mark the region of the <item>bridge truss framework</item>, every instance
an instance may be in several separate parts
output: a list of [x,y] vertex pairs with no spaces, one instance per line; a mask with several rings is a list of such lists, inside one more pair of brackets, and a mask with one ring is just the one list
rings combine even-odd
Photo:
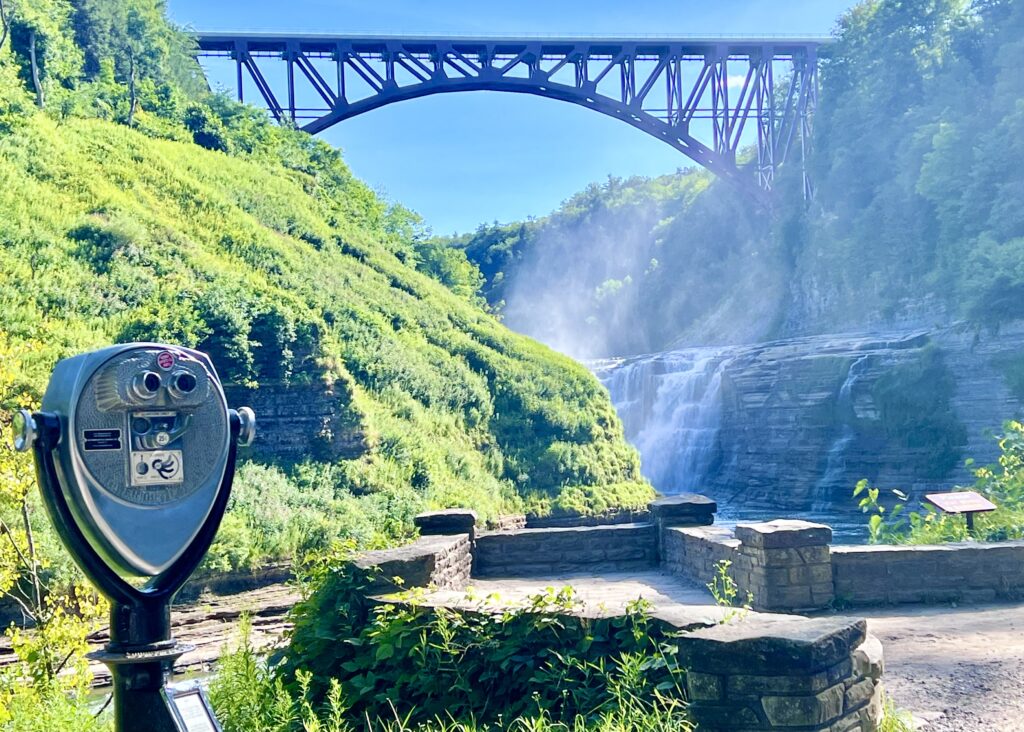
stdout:
[[[314,134],[342,121],[391,103],[438,93],[482,90],[527,93],[574,103],[621,120],[658,138],[718,175],[762,195],[773,188],[778,167],[794,159],[803,169],[805,197],[813,193],[805,165],[817,95],[818,52],[822,39],[545,39],[377,37],[202,33],[198,35],[198,56],[233,59],[237,99],[245,100],[246,78],[278,123],[292,124]],[[270,82],[269,64],[284,64],[284,97],[280,98]],[[741,148],[748,145],[757,151],[750,161],[740,160]]]

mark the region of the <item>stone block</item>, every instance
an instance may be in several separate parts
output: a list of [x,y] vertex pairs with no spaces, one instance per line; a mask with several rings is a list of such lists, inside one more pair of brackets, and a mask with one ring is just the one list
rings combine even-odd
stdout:
[[463,509],[449,509],[445,510],[422,513],[414,517],[414,524],[420,531],[420,535],[441,535],[468,534],[473,535],[478,517],[474,511]]
[[832,539],[832,529],[826,525],[797,520],[778,519],[774,521],[736,525],[735,536],[743,545],[763,549],[777,549],[794,548],[829,544]]
[[726,677],[726,695],[729,699],[752,698],[756,699],[766,695],[813,695],[834,685],[835,682],[830,682],[828,672],[822,671],[808,675],[773,675],[769,676],[737,674]]
[[[860,714],[855,714],[851,716],[845,717],[834,723],[828,732],[868,732],[861,724]],[[874,732],[873,727],[870,732]]]
[[741,546],[740,553],[753,559],[759,564],[765,567],[830,564],[831,558],[828,546],[823,545],[806,547],[775,549],[766,550],[751,546]]
[[811,727],[829,724],[842,716],[845,692],[843,685],[839,684],[812,696],[765,696],[762,700],[763,709],[770,724],[774,727]]
[[746,706],[740,706],[734,703],[721,704],[690,703],[688,709],[699,730],[761,730],[766,728],[758,714],[753,708]]
[[874,692],[875,682],[871,679],[867,678],[855,683],[845,691],[844,702],[844,710],[848,713],[857,710],[870,702]]
[[795,584],[826,584],[831,586],[832,580],[832,568],[830,564],[817,564],[815,565],[804,565],[792,567],[788,570],[788,582]]
[[831,564],[831,552],[829,546],[808,546],[794,549],[803,562],[807,564],[826,563]]
[[814,609],[810,587],[805,585],[791,585],[780,584],[751,589],[754,595],[753,604],[755,608],[770,611],[785,611]]
[[873,732],[880,727],[884,714],[884,691],[882,683],[876,683],[869,703],[858,711],[860,722],[862,729],[869,732]]
[[692,672],[688,672],[685,678],[688,697],[691,702],[710,701],[717,701],[723,699],[723,685],[721,676]]
[[851,658],[847,657],[825,671],[828,679],[828,685],[830,686],[843,681],[851,679],[859,679],[854,674],[853,666]]
[[694,631],[679,638],[679,662],[692,671],[722,675],[808,675],[823,671],[849,660],[853,649],[863,642],[866,632],[866,622],[862,620],[853,621],[830,617],[808,619],[795,616],[752,614],[740,620]]
[[714,515],[717,511],[717,503],[711,499],[697,494],[681,494],[661,498],[651,502],[649,506],[652,517],[661,527],[698,526],[711,525],[714,521]]
[[787,567],[763,567],[755,566],[750,569],[749,573],[752,583],[762,585],[766,585],[771,587],[782,586],[790,584],[790,569]]

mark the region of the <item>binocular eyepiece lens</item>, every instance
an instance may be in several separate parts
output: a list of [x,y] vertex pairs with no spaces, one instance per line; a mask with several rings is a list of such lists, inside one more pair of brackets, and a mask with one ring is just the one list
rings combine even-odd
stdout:
[[198,383],[196,376],[187,371],[178,371],[172,376],[169,391],[173,399],[180,399],[186,397],[196,390]]
[[196,377],[187,372],[183,372],[176,375],[174,383],[177,390],[185,395],[195,390],[197,383]]
[[132,390],[136,397],[145,400],[149,400],[155,397],[162,385],[162,380],[160,375],[154,372],[143,372],[136,375],[132,383]]

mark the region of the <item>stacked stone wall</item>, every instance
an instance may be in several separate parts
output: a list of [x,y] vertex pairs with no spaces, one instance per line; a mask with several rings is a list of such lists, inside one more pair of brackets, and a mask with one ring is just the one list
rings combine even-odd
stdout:
[[637,523],[648,523],[651,519],[650,511],[642,510],[640,511],[618,511],[595,515],[540,516],[526,515],[524,519],[524,528],[568,528],[602,526]]
[[829,550],[831,531],[827,526],[800,521],[777,521],[739,525],[734,535],[727,529],[707,527],[667,528],[662,533],[661,562],[668,570],[703,585],[714,579],[720,562],[729,561],[728,573],[735,583],[742,599],[750,595],[752,607],[761,610],[783,612],[824,609],[833,602],[832,568]]
[[980,602],[1002,599],[1018,600],[1024,598],[1024,541],[1009,541],[997,543],[965,543],[911,546],[836,546],[831,548],[831,562],[833,569],[836,601],[842,605],[859,605],[913,603]]
[[685,576],[700,584],[705,584],[713,579],[718,563],[725,560],[733,561],[740,543],[728,529],[711,527],[694,527],[692,528],[669,528],[664,531],[662,539],[663,543],[662,565],[671,573]]
[[830,607],[834,597],[832,568],[829,547],[833,533],[828,526],[795,520],[776,520],[769,522],[737,525],[735,533],[740,542],[731,573],[741,592],[751,594],[753,608],[769,611],[811,611]]
[[[364,568],[375,568],[376,580],[373,592],[388,592],[404,588],[432,586],[441,589],[463,589],[471,576],[472,563],[471,542],[468,534],[441,536],[425,536],[408,545],[392,549],[365,552],[358,557],[357,565]],[[401,577],[401,582],[394,581],[395,577]]]
[[474,555],[474,573],[480,576],[523,576],[580,572],[629,571],[648,569],[656,565],[658,560],[657,533],[653,524],[621,524],[592,527],[529,529],[482,534],[477,537]]

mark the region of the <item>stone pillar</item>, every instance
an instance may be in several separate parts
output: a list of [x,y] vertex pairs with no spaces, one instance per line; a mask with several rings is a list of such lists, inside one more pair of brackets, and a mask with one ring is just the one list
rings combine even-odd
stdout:
[[804,521],[780,519],[768,522],[737,525],[735,535],[740,542],[732,573],[741,593],[751,592],[755,609],[774,612],[808,611],[828,608],[834,600],[834,591],[830,547],[833,532],[829,526]]
[[702,526],[713,525],[718,503],[705,496],[697,494],[681,494],[657,499],[649,504],[651,519],[657,528],[659,556],[661,561],[665,562],[665,529],[670,528]]
[[680,661],[686,668],[686,688],[691,716],[701,732],[797,730],[804,732],[876,732],[882,715],[881,644],[866,633],[866,622],[826,618],[806,619],[790,616],[753,616],[685,634],[679,639]]

